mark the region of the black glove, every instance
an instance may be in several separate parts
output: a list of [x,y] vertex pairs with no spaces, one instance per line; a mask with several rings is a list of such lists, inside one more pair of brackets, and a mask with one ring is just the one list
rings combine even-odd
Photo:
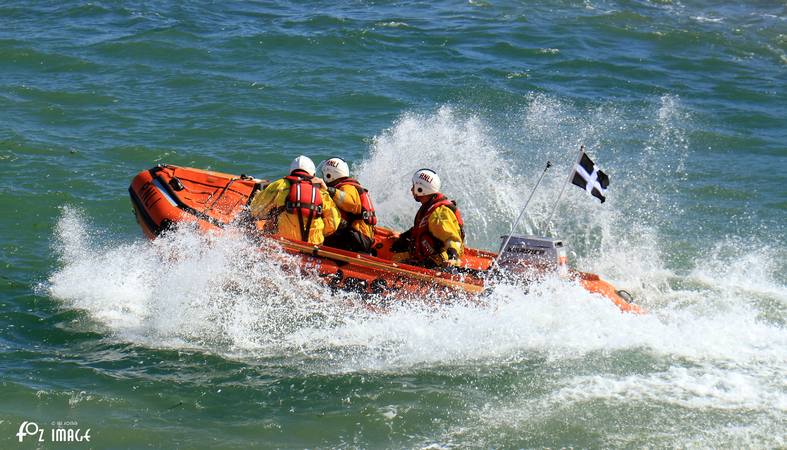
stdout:
[[405,232],[400,234],[400,236],[394,242],[391,247],[391,251],[395,253],[404,252],[409,250],[411,242],[411,238],[412,230],[408,230]]
[[448,258],[446,262],[447,264],[452,266],[456,266],[460,264],[460,259],[456,249],[452,248],[448,248],[446,251]]

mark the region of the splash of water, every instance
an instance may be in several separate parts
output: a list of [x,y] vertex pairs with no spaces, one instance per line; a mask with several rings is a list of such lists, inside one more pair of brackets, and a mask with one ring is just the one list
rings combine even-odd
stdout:
[[382,224],[399,229],[410,227],[418,205],[410,195],[411,177],[420,168],[429,168],[441,175],[443,191],[458,201],[467,221],[475,231],[467,238],[470,245],[485,244],[497,238],[499,231],[520,208],[517,199],[521,196],[518,185],[518,176],[498,145],[491,137],[495,133],[476,116],[461,118],[455,110],[448,106],[440,108],[434,115],[404,114],[392,128],[373,138],[369,157],[357,165],[358,179],[373,193]]
[[90,241],[91,233],[81,213],[66,207],[57,227],[57,238],[62,267],[50,277],[48,289],[53,296],[64,300],[69,307],[87,311],[91,317],[124,338],[156,345],[195,347],[228,351],[235,349],[266,349],[272,342],[281,343],[281,336],[316,322],[329,327],[336,318],[347,313],[342,299],[326,294],[324,285],[287,268],[298,265],[271,242],[257,243],[239,233],[221,236],[205,235],[188,228],[178,229],[154,241],[112,245]]
[[58,226],[62,268],[51,275],[48,288],[51,295],[62,300],[67,307],[81,309],[120,338],[155,346],[203,348],[225,354],[252,357],[271,355],[286,356],[296,352],[317,355],[318,370],[339,371],[393,369],[422,364],[461,362],[480,359],[516,360],[531,352],[553,359],[577,358],[590,352],[648,348],[654,352],[700,360],[737,358],[770,361],[784,359],[779,350],[787,337],[780,325],[761,322],[757,308],[745,303],[729,303],[726,308],[703,308],[711,289],[692,300],[689,306],[663,308],[645,316],[622,314],[611,303],[569,281],[551,277],[526,291],[514,285],[500,284],[484,298],[481,305],[457,303],[436,309],[424,307],[421,303],[403,304],[386,314],[371,314],[345,295],[329,291],[315,275],[303,276],[285,268],[294,262],[275,248],[265,248],[241,235],[205,236],[189,229],[181,229],[155,241],[102,246],[85,238],[90,232],[78,213],[66,208]]
[[[443,191],[458,202],[465,219],[468,245],[496,251],[502,235],[508,232],[548,159],[554,163],[528,208],[526,219],[516,232],[528,234],[551,234],[567,240],[582,268],[607,275],[614,281],[623,281],[641,297],[655,290],[664,291],[674,273],[662,261],[661,228],[680,212],[677,203],[654,186],[659,180],[685,176],[683,166],[688,153],[685,133],[679,125],[688,120],[677,97],[665,96],[651,109],[650,127],[641,127],[641,121],[631,119],[631,112],[604,105],[588,111],[544,95],[533,95],[520,113],[507,124],[487,124],[477,115],[465,113],[454,107],[444,106],[431,115],[405,114],[389,129],[374,138],[368,158],[353,168],[358,177],[373,194],[383,223],[394,228],[409,228],[418,206],[409,194],[410,178],[415,170],[426,166],[436,170],[443,180]],[[558,195],[576,161],[578,148],[584,144],[596,160],[612,177],[609,200],[603,206],[570,186],[558,202]],[[630,151],[635,145],[644,149],[633,159]],[[556,204],[557,209],[550,224],[544,223]]]

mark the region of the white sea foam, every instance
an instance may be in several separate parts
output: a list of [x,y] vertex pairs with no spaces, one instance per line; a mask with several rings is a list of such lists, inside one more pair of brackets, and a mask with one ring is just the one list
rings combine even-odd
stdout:
[[661,404],[671,404],[690,409],[757,409],[787,412],[787,401],[780,391],[785,387],[784,382],[774,373],[775,378],[768,378],[724,367],[704,366],[691,368],[681,367],[671,367],[665,371],[643,375],[634,375],[619,377],[598,375],[577,377],[567,380],[564,387],[551,394],[548,402],[554,405],[585,402],[600,399],[620,404],[635,402],[653,402]]
[[698,22],[705,23],[719,23],[724,22],[723,18],[708,17],[702,16],[694,16],[696,17],[692,17],[692,19]]
[[324,285],[282,269],[295,264],[272,243],[259,245],[241,235],[205,236],[187,228],[177,230],[153,242],[140,241],[113,246],[88,239],[90,229],[78,211],[66,207],[58,225],[58,248],[63,266],[50,277],[48,289],[54,297],[64,300],[68,306],[88,312],[93,319],[124,338],[158,346],[191,347],[223,350],[266,348],[266,342],[276,341],[302,324],[320,318],[329,326],[331,318],[321,316],[323,309],[335,314],[342,314],[342,302],[324,294]]
[[121,337],[154,345],[204,348],[229,354],[286,356],[292,349],[324,359],[321,370],[335,371],[374,370],[397,370],[425,364],[447,364],[478,360],[517,360],[532,351],[553,360],[580,357],[592,352],[643,348],[660,355],[701,362],[736,363],[773,369],[784,366],[787,337],[781,325],[763,321],[754,305],[729,299],[723,304],[713,300],[715,289],[655,310],[644,316],[623,314],[607,300],[568,281],[551,277],[524,292],[520,287],[502,284],[483,299],[483,305],[461,303],[437,308],[419,305],[395,307],[389,314],[370,314],[353,297],[332,294],[315,276],[297,276],[282,269],[289,259],[273,248],[260,251],[244,236],[203,237],[190,230],[181,230],[156,241],[102,247],[83,239],[88,233],[77,214],[67,209],[59,225],[63,254],[71,258],[49,279],[50,294],[83,311]]
[[405,22],[395,21],[389,21],[387,22],[378,22],[374,25],[378,26],[390,28],[406,28],[410,26]]
[[[495,434],[489,429],[530,430],[534,424],[566,420],[580,421],[586,430],[606,430],[605,442],[612,447],[635,447],[641,435],[624,426],[620,434],[609,424],[608,417],[621,417],[621,411],[637,411],[636,415],[624,419],[641,433],[647,433],[649,445],[660,447],[734,447],[759,448],[783,445],[785,439],[780,430],[787,407],[784,394],[785,383],[779,373],[764,374],[756,370],[749,371],[734,367],[706,365],[687,368],[674,366],[662,371],[640,375],[601,374],[563,378],[552,377],[554,386],[537,396],[523,385],[523,396],[515,392],[485,406],[472,414],[472,423],[467,423],[459,430],[450,430],[448,435],[458,435],[463,443],[472,438],[481,446],[489,445],[487,436]],[[737,420],[716,422],[704,428],[700,419],[686,421],[675,418],[695,414],[701,417],[709,412],[715,416],[738,416]],[[739,418],[741,411],[753,419],[747,420]],[[670,424],[664,432],[664,424]]]
[[784,247],[761,244],[754,240],[746,241],[739,239],[726,239],[713,245],[708,253],[699,256],[689,277],[704,284],[709,289],[714,289],[729,296],[750,300],[757,297],[764,297],[776,300],[783,306],[787,306],[787,286],[785,270],[787,256]]

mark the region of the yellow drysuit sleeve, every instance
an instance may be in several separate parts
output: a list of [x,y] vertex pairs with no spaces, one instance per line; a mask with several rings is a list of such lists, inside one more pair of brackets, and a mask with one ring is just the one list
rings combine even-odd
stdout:
[[349,222],[349,225],[363,235],[374,240],[374,227],[359,219],[353,220],[349,220],[346,214],[360,215],[363,209],[359,192],[356,187],[348,184],[338,187],[334,193],[333,198],[340,212],[343,212],[342,217]]
[[289,183],[284,179],[280,179],[269,184],[264,190],[257,193],[253,199],[249,208],[251,216],[256,219],[267,219],[271,211],[275,208],[284,206],[289,192]]
[[322,198],[323,206],[322,216],[324,223],[323,236],[329,236],[337,230],[341,221],[341,217],[336,205],[327,190],[321,189],[320,193]]
[[429,232],[443,243],[444,248],[440,255],[443,262],[448,261],[447,249],[452,248],[456,251],[458,256],[461,258],[463,254],[464,244],[461,234],[461,228],[454,212],[446,206],[440,206],[428,217],[428,226]]
[[353,214],[360,214],[362,209],[360,198],[358,191],[353,185],[343,185],[336,189],[333,199],[340,210]]

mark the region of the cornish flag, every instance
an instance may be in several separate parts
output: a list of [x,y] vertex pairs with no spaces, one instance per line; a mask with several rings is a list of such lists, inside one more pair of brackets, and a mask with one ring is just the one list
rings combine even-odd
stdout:
[[602,204],[606,199],[606,189],[609,183],[609,179],[607,175],[596,167],[593,161],[583,151],[579,162],[575,168],[572,175],[572,183],[599,199]]

